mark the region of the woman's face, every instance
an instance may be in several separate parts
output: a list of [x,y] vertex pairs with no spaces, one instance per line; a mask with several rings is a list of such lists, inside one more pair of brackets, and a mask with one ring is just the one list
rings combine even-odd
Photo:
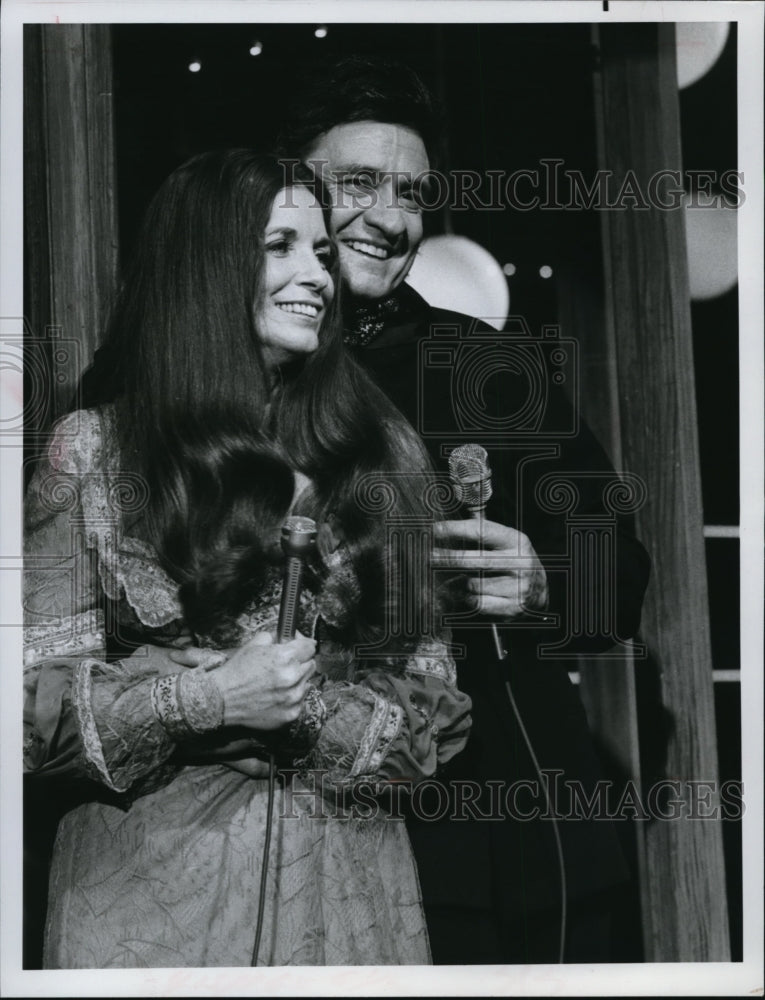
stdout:
[[282,190],[275,198],[264,238],[265,256],[264,297],[255,323],[267,366],[271,369],[300,355],[311,353],[317,349],[319,330],[334,293],[334,285],[329,271],[333,255],[333,249],[325,228],[323,212],[314,195],[306,187],[297,186]]

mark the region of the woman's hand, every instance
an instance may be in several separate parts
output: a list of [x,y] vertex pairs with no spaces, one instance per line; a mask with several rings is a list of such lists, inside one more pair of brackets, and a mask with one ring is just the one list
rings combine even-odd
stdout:
[[299,633],[294,640],[276,645],[271,634],[263,632],[241,647],[231,652],[225,663],[208,673],[215,681],[224,700],[224,726],[239,726],[266,731],[277,729],[292,722],[299,716],[308,681],[315,671],[315,642]]

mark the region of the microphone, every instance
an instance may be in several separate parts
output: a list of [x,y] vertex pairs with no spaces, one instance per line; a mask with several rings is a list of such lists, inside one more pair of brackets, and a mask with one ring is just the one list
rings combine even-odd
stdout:
[[[283,524],[281,534],[281,546],[286,558],[283,575],[283,583],[276,639],[277,644],[286,643],[294,638],[296,629],[296,615],[298,609],[304,562],[315,546],[317,533],[315,520],[300,516],[289,516]],[[263,926],[269,853],[270,849],[275,788],[275,755],[272,751],[269,755],[268,801],[256,930],[251,962],[251,966],[257,966]]]
[[[478,444],[466,444],[457,447],[450,453],[448,461],[449,473],[459,501],[472,518],[480,519],[492,495],[491,474],[486,450]],[[559,961],[563,963],[567,916],[566,872],[558,823],[552,812],[552,829],[555,839],[561,886],[561,917]],[[511,708],[539,779],[544,789],[549,813],[551,809],[549,789],[542,777],[542,771],[513,693],[509,678],[505,677],[505,688]],[[491,624],[492,634],[497,659],[501,662],[508,660],[508,653],[502,642],[496,624]]]
[[475,519],[480,517],[492,495],[491,470],[488,464],[488,454],[484,448],[476,444],[466,444],[457,447],[450,453],[448,461],[450,475],[459,501]]
[[300,516],[289,516],[283,525],[281,535],[281,545],[286,557],[283,576],[283,584],[276,638],[276,643],[285,643],[294,638],[296,630],[296,619],[302,582],[302,574],[305,561],[315,546],[317,534],[316,522],[309,518]]
[[[488,462],[488,454],[481,445],[470,443],[456,447],[450,454],[448,459],[449,473],[459,501],[472,518],[480,520],[492,495],[491,472]],[[502,642],[496,624],[491,624],[492,634],[497,660],[504,661],[509,655]]]

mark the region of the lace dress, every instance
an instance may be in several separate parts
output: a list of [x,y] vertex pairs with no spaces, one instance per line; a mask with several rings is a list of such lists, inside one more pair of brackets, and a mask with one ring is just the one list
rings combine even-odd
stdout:
[[[187,642],[176,588],[145,543],[122,528],[144,501],[138,480],[119,472],[114,456],[111,410],[70,413],[56,426],[46,458],[31,481],[27,502],[25,597],[25,768],[39,780],[68,781],[81,793],[59,824],[52,865],[44,953],[45,968],[203,967],[249,965],[255,936],[267,808],[267,780],[253,779],[220,763],[185,764],[152,711],[150,692],[159,669],[151,647]],[[411,655],[363,664],[342,650],[320,647],[318,681],[299,724],[307,751],[296,764],[297,778],[277,785],[259,965],[424,964],[430,959],[415,867],[401,813],[384,811],[371,793],[373,783],[425,779],[465,745],[469,724],[470,700],[455,688],[455,668],[443,644],[430,640]],[[339,612],[331,596],[333,573],[345,573],[341,560],[333,568],[324,591],[303,600],[301,631],[321,635],[322,621]],[[242,639],[276,624],[279,588],[274,580],[240,619]],[[106,658],[107,638],[134,651],[115,660]]]

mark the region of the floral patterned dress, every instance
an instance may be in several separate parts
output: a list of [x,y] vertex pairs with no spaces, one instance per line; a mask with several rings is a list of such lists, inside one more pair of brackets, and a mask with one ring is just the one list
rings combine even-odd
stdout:
[[[159,669],[151,648],[188,642],[176,586],[159,566],[152,548],[123,527],[143,503],[139,481],[118,471],[111,409],[71,413],[56,425],[46,457],[34,475],[27,498],[25,597],[25,768],[39,780],[73,781],[86,790],[60,821],[53,855],[44,954],[45,968],[197,967],[250,965],[257,922],[268,802],[268,780],[249,777],[221,763],[187,763],[153,713],[150,693]],[[429,951],[416,872],[401,813],[382,808],[372,789],[429,777],[465,745],[470,723],[470,700],[456,689],[456,671],[445,645],[432,639],[399,658],[362,661],[322,640],[324,623],[353,608],[338,609],[331,596],[333,574],[348,572],[341,558],[332,566],[323,592],[303,595],[300,630],[320,637],[317,680],[298,725],[307,747],[290,781],[277,781],[258,965],[427,964]],[[239,621],[242,640],[275,625],[280,591],[274,578]],[[121,658],[107,657],[107,638],[127,651]]]

